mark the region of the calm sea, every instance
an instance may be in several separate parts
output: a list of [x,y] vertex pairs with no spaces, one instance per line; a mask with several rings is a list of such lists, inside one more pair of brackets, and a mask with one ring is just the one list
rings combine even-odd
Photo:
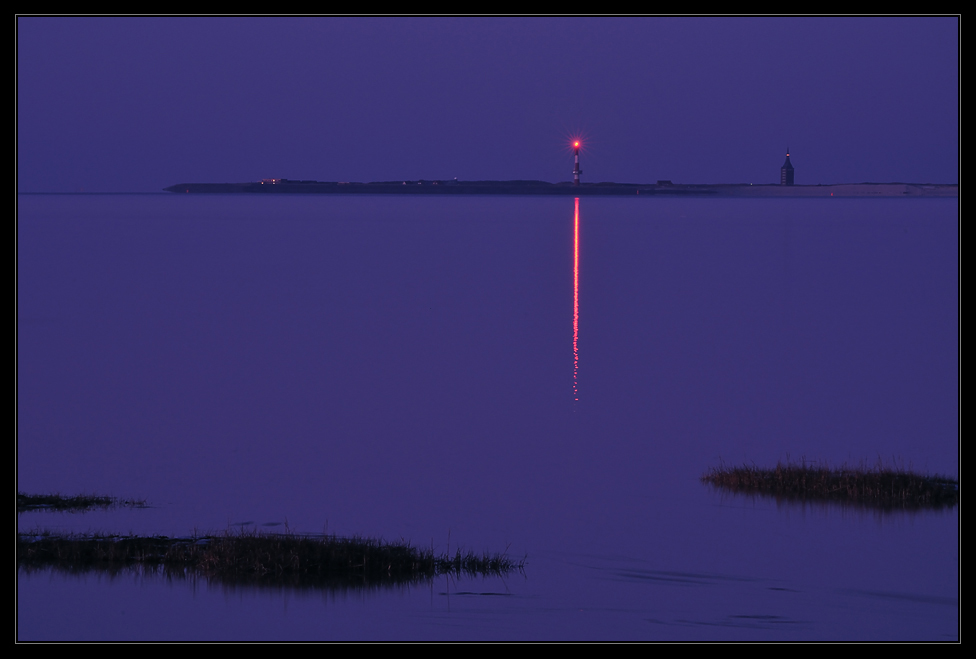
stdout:
[[958,477],[959,381],[958,201],[954,199],[580,199],[578,213],[573,199],[139,195],[18,196],[17,289],[17,484],[20,491],[147,498],[152,508],[79,514],[20,514],[18,528],[175,534],[243,528],[382,537],[445,550],[505,551],[528,562],[524,573],[489,579],[441,579],[414,587],[341,591],[240,587],[132,573],[18,572],[18,639],[22,640],[958,640],[959,512],[903,513],[792,504],[723,494],[698,481],[707,469],[724,464],[774,465],[786,459],[872,465],[881,462]]

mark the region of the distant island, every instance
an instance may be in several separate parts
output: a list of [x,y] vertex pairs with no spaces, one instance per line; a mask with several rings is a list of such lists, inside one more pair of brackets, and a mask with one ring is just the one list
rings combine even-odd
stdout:
[[583,196],[664,196],[773,197],[903,197],[907,196],[958,197],[958,184],[904,183],[870,183],[815,185],[769,184],[677,184],[667,180],[660,180],[653,184],[603,183],[552,183],[535,180],[484,181],[426,180],[364,182],[325,182],[279,178],[243,183],[184,183],[165,188],[167,192],[189,194],[234,194],[243,193],[266,194],[317,194],[478,195]]

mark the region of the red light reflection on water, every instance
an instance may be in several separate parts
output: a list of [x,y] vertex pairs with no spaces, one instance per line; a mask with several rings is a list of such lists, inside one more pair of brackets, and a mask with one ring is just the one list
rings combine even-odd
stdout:
[[574,405],[578,400],[578,340],[579,318],[579,198],[575,198],[574,227],[574,305],[573,328],[573,350],[574,358],[573,381],[573,387]]

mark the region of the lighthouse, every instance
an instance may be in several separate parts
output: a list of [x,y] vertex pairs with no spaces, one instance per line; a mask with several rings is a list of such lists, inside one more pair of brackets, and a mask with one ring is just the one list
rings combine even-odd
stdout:
[[794,168],[790,161],[790,157],[789,148],[787,147],[786,159],[784,164],[781,169],[781,178],[780,185],[794,185]]
[[579,186],[580,182],[580,176],[582,172],[580,168],[579,156],[580,142],[579,140],[575,140],[573,144],[575,156],[575,166],[573,172],[573,182],[574,186]]

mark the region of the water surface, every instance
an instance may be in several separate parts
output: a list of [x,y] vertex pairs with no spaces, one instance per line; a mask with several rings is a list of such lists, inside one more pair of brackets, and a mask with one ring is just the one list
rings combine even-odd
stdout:
[[22,196],[18,211],[18,489],[30,492],[91,492],[148,499],[153,509],[19,515],[19,527],[175,534],[241,528],[366,535],[529,556],[526,574],[486,580],[443,580],[410,588],[336,592],[245,587],[134,574],[18,573],[19,639],[602,640],[954,640],[958,638],[958,513],[884,513],[834,507],[799,507],[721,494],[699,483],[700,474],[721,462],[767,465],[791,457],[842,463],[897,461],[920,470],[958,476],[958,244],[956,199],[580,199],[480,198],[134,195]]

